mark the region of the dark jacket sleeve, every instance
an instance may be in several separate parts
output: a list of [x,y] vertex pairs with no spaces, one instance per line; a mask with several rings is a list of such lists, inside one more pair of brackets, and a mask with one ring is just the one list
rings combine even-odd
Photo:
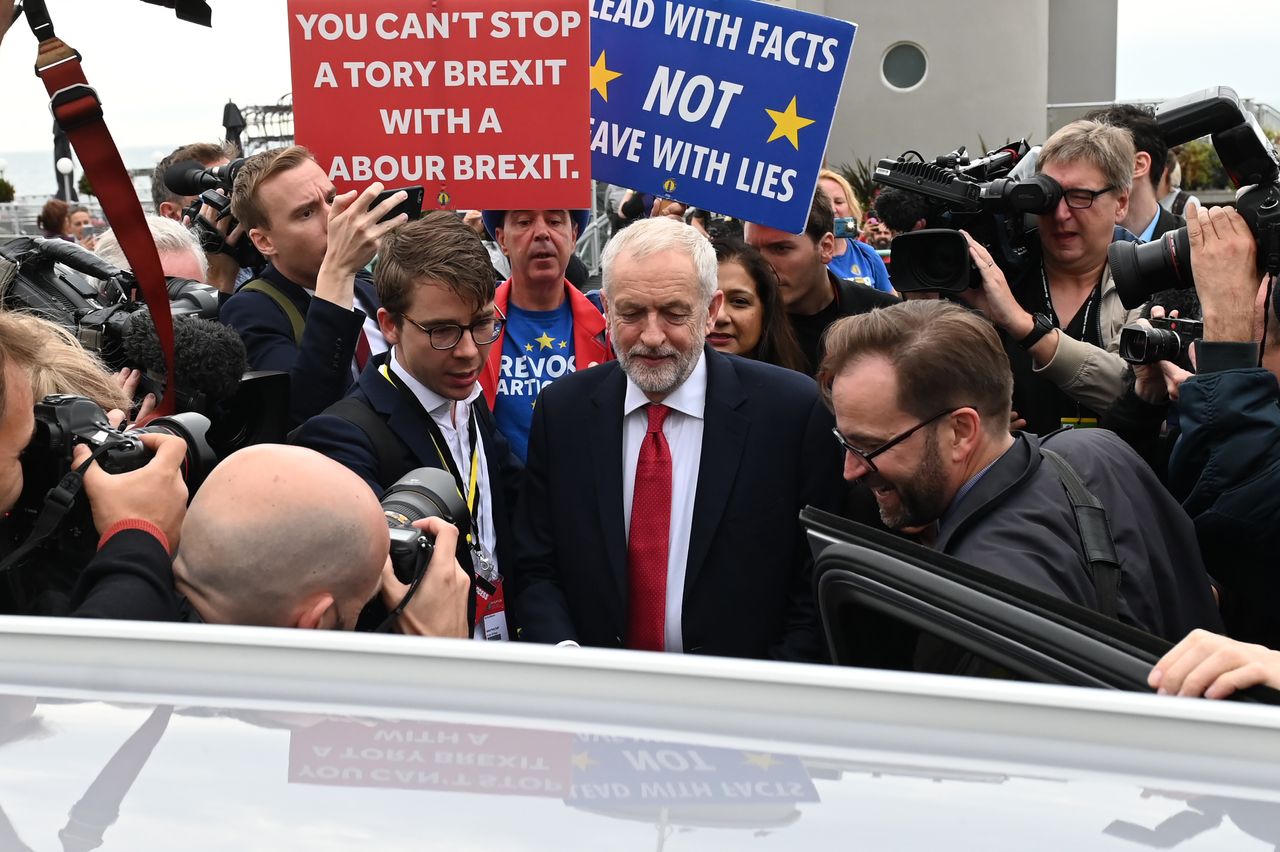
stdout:
[[169,555],[159,540],[149,533],[140,530],[126,529],[115,534],[105,543],[81,574],[72,592],[71,615],[77,617],[157,621],[182,621]]
[[[1181,436],[1170,459],[1170,487],[1194,520],[1202,545],[1218,542],[1252,542],[1273,554],[1280,545],[1280,528],[1275,521],[1280,515],[1280,385],[1269,371],[1255,366],[1204,372],[1183,382],[1179,397]],[[1230,359],[1214,360],[1220,353],[1207,346],[1210,366],[1229,366]]]
[[290,377],[290,411],[293,422],[300,423],[319,413],[342,397],[352,382],[351,366],[365,314],[359,310],[348,310],[325,300],[313,298],[307,309],[301,345],[295,344],[289,322],[277,305],[266,294],[243,290],[227,301],[220,313],[220,319],[239,333],[246,346],[250,370],[286,371]]
[[347,420],[332,414],[321,414],[307,420],[291,437],[292,443],[314,450],[344,465],[362,478],[379,498],[392,483],[380,484],[379,479],[380,471],[376,451],[372,441],[362,428]]
[[531,425],[528,454],[520,496],[515,512],[514,539],[518,546],[515,570],[511,576],[519,640],[553,644],[578,639],[556,565],[554,522],[550,481],[547,412],[547,394],[544,393],[535,409]]

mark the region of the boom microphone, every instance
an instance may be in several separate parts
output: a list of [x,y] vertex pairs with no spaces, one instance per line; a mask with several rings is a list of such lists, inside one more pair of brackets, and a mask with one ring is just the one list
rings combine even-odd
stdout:
[[34,237],[33,242],[41,255],[54,261],[63,264],[80,273],[96,279],[107,280],[121,275],[122,270],[104,260],[76,243],[58,238],[48,238]]
[[[191,317],[180,317],[174,321],[175,351],[175,379],[183,396],[202,392],[209,400],[220,401],[233,396],[248,366],[246,350],[238,332],[218,322]],[[122,339],[123,348],[128,363],[162,375],[166,364],[149,311],[141,310],[131,315]]]

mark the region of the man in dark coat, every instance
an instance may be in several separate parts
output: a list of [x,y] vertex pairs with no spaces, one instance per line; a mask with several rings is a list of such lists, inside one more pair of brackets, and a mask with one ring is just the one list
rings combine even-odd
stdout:
[[612,339],[618,360],[567,376],[542,392],[534,414],[525,480],[516,514],[515,538],[520,545],[513,582],[521,638],[540,642],[791,660],[823,660],[812,589],[812,564],[797,518],[805,504],[831,509],[838,501],[837,449],[829,436],[833,422],[808,376],[759,362],[719,354],[703,344],[723,294],[716,287],[717,264],[710,244],[689,225],[660,217],[635,223],[613,238],[604,255],[604,290]]
[[[845,478],[863,480],[873,490],[884,522],[892,528],[936,527],[936,548],[976,566],[1080,605],[1105,611],[1106,574],[1090,567],[1060,473],[1042,454],[1042,442],[1031,436],[1008,432],[1013,377],[994,327],[974,313],[946,302],[911,302],[839,322],[828,334],[828,356],[819,380],[831,398],[845,455]],[[1092,429],[1063,433],[1043,442],[1064,459],[1106,510],[1120,570],[1116,614],[1123,621],[1174,641],[1195,627],[1217,628],[1220,621],[1189,518],[1161,485],[1148,466],[1113,433]]]

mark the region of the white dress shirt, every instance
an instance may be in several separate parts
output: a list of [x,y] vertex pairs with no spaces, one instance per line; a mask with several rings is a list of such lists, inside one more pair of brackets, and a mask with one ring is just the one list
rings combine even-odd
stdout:
[[[387,361],[390,368],[409,388],[439,428],[448,446],[448,450],[464,481],[465,488],[462,496],[464,504],[470,488],[471,452],[468,425],[472,407],[481,393],[481,386],[477,382],[465,401],[455,401],[442,397],[429,389],[414,377],[401,365],[393,347]],[[493,565],[500,570],[494,550],[496,539],[492,507],[492,487],[489,481],[484,443],[477,429],[478,453],[478,505],[474,510],[473,522],[478,528],[480,549]],[[477,638],[483,638],[483,630],[476,629]]]
[[[703,438],[707,380],[705,353],[700,353],[696,366],[687,379],[661,403],[671,409],[662,428],[672,456],[672,496],[668,551],[664,647],[666,652],[683,653],[682,627],[681,623],[683,596]],[[623,506],[626,531],[629,538],[638,455],[648,429],[648,414],[645,408],[650,401],[642,390],[628,376],[624,408],[623,431]]]

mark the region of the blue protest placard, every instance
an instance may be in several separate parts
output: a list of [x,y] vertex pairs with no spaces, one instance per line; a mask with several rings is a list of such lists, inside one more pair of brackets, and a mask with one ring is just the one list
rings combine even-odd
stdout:
[[803,231],[857,27],[852,23],[750,0],[591,0],[592,169],[594,178],[791,232]]

